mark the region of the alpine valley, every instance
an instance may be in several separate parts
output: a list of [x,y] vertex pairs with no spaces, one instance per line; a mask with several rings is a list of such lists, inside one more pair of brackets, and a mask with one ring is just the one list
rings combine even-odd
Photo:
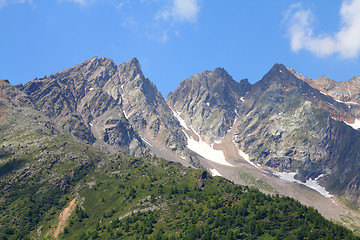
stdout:
[[222,68],[196,74],[185,80],[165,100],[152,82],[143,75],[139,62],[134,58],[118,66],[112,60],[95,57],[80,64],[52,75],[14,86],[7,80],[0,81],[0,239],[266,239],[358,239],[347,227],[360,235],[360,131],[360,77],[354,77],[346,82],[337,82],[324,76],[314,80],[304,77],[293,69],[277,64],[258,82],[250,84],[247,79],[236,81]]

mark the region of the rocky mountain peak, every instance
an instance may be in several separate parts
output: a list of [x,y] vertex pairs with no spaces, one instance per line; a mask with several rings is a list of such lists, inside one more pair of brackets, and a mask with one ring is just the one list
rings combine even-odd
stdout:
[[328,76],[321,76],[321,77],[314,80],[313,83],[314,83],[313,86],[323,91],[328,91],[334,89],[334,88],[336,85],[336,81],[327,77]]
[[223,68],[217,67],[214,71],[210,71],[210,76],[214,77],[212,78],[217,78],[222,79],[226,81],[227,80],[231,80],[232,78],[227,71]]
[[314,80],[315,81],[320,83],[321,82],[326,84],[327,83],[331,83],[336,81],[332,79],[331,79],[328,77],[324,75],[320,77],[319,78]]
[[9,81],[10,80],[0,80],[0,86],[10,86],[11,85]]
[[136,74],[140,74],[142,75],[141,67],[137,58],[132,58],[130,60],[119,65],[118,70],[118,72],[125,73],[129,73],[134,76]]
[[360,77],[359,76],[356,76],[352,77],[349,81],[349,83],[357,84],[360,85]]
[[[279,63],[275,64],[267,74],[273,77],[278,78],[281,80],[287,79],[289,76],[293,76],[294,74],[289,71],[287,67],[282,64],[277,64]],[[266,75],[265,76],[266,78]]]
[[103,76],[106,75],[112,75],[117,66],[116,65],[112,60],[106,58],[102,58],[94,57],[92,58],[87,60],[81,63],[69,68],[62,71],[52,76],[55,78],[59,79],[63,78],[72,77],[75,75],[81,75],[85,81],[90,82],[101,75]]
[[240,89],[242,89],[244,93],[249,92],[251,89],[252,85],[247,78],[243,79],[239,82],[238,86],[239,84]]
[[[275,90],[276,89],[281,90],[281,91],[288,88],[292,88],[301,89],[303,88],[308,89],[309,86],[308,83],[299,78],[299,77],[293,69],[293,71],[289,71],[289,69],[282,64],[275,64],[269,72],[265,74],[263,78],[254,85],[255,87],[253,90],[256,92],[259,88],[262,89],[260,92],[269,89]],[[304,91],[304,89],[303,90],[300,91]]]
[[128,61],[121,64],[117,67],[116,72],[111,78],[104,86],[104,90],[109,94],[116,100],[121,99],[121,96],[126,93],[126,94],[132,91],[141,89],[141,86],[145,83],[149,82],[144,76],[142,72],[140,64],[136,58],[133,58]]
[[233,125],[234,121],[237,117],[237,110],[244,100],[244,96],[246,92],[250,91],[252,85],[246,80],[237,83],[223,68],[217,68],[213,71],[206,71],[196,74],[182,82],[177,89],[169,94],[166,100],[172,109],[182,113],[183,118],[188,125],[194,127],[205,141],[210,142],[221,139]]

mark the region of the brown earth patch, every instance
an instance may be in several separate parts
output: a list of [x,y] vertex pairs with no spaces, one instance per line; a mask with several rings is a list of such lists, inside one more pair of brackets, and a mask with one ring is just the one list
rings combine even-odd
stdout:
[[53,239],[58,239],[59,234],[64,231],[65,227],[67,226],[67,222],[71,214],[75,209],[76,205],[76,202],[77,198],[74,198],[68,205],[59,215],[59,220],[55,230],[48,232],[45,237],[46,238],[50,235],[51,237],[51,235],[55,238]]

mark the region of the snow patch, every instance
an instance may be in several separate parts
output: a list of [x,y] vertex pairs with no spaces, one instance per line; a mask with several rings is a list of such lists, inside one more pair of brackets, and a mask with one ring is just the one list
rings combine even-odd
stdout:
[[199,139],[201,138],[199,133],[191,126],[190,125],[190,129],[196,134]]
[[223,151],[219,150],[215,150],[212,145],[210,145],[203,141],[200,136],[195,130],[192,126],[188,127],[183,119],[178,115],[182,114],[179,112],[175,112],[173,111],[174,116],[177,118],[180,123],[186,130],[190,131],[190,128],[198,137],[199,141],[197,141],[190,136],[182,129],[182,130],[185,135],[187,139],[187,147],[194,152],[198,154],[206,159],[216,163],[228,166],[233,166],[233,165],[227,162],[225,157]]
[[[319,92],[324,95],[329,96],[329,95],[321,91]],[[330,95],[330,97],[331,97],[331,96]]]
[[282,73],[282,70],[279,70],[280,73]]
[[275,172],[274,174],[282,179],[290,182],[297,182],[299,181],[294,178],[294,176],[298,173],[296,172]]
[[141,138],[144,142],[152,147],[153,147],[153,145],[149,143],[146,139],[142,138]]
[[358,103],[354,102],[347,102],[335,99],[334,100],[340,103],[349,104],[356,105],[360,105]]
[[219,150],[215,150],[212,146],[203,141],[202,140],[199,134],[191,127],[190,127],[194,133],[198,136],[199,140],[200,141],[196,141],[183,130],[182,130],[187,138],[188,141],[187,146],[189,149],[198,154],[206,159],[216,163],[228,166],[233,166],[233,165],[227,162],[225,157],[223,151]]
[[[233,125],[235,125],[235,124],[238,119],[238,117],[235,117],[234,120]],[[228,133],[230,130],[229,128]]]
[[124,109],[123,111],[125,118],[127,118],[128,120],[128,115],[126,113]]
[[354,120],[356,121],[352,124],[350,124],[345,121],[343,122],[350,126],[356,130],[360,129],[360,121],[357,119]]
[[240,99],[243,103],[245,101],[244,98],[245,97],[241,97]]
[[172,111],[174,115],[177,119],[182,127],[183,127],[187,130],[189,130],[189,129],[184,120],[184,118],[183,120],[180,116],[181,112],[176,112],[172,110]]
[[[253,166],[259,169],[260,169],[259,166],[258,166],[251,161],[250,162],[250,158],[249,155],[242,151],[243,150],[238,149],[238,154],[246,161]],[[233,142],[236,147],[236,144],[234,140],[233,141]]]
[[92,91],[94,88],[91,87],[89,90]]
[[191,150],[203,157],[213,162],[224,165],[229,166],[233,166],[233,165],[227,162],[224,155],[223,151],[219,150],[215,150],[212,146],[203,141],[199,137],[199,141],[194,140],[192,137],[190,137],[186,134],[188,141],[187,147]]
[[236,109],[235,110],[235,114],[239,117],[240,117]]
[[92,127],[94,125],[91,123],[88,124]]
[[124,84],[122,84],[121,87],[122,91],[124,88]]
[[210,172],[212,176],[223,176],[215,169],[209,169]]
[[281,179],[292,182],[301,184],[306,186],[316,191],[322,195],[327,198],[333,198],[334,196],[335,195],[331,195],[325,188],[320,185],[319,186],[318,180],[325,175],[323,174],[319,175],[317,178],[313,179],[309,179],[304,183],[300,181],[295,179],[294,176],[298,173],[296,172],[288,172],[290,173],[284,172],[275,172],[274,174],[278,176]]
[[211,105],[207,102],[206,105],[209,106]]
[[[345,121],[343,121],[344,123],[350,126],[356,130],[360,129],[360,120],[356,119],[355,118],[355,122],[352,124],[348,123]],[[340,121],[335,118],[331,116],[331,118],[337,121]]]
[[251,161],[249,155],[242,151],[243,150],[238,149],[238,152],[241,157],[253,166],[259,169],[259,166],[258,166]]

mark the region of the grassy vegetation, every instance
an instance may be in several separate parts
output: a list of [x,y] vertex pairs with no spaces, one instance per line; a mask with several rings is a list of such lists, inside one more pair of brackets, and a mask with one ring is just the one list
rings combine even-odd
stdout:
[[[39,126],[22,125],[24,132],[7,130],[8,135],[2,143],[4,149],[0,155],[0,239],[51,239],[54,231],[58,224],[59,215],[73,199],[77,199],[76,207],[67,221],[67,225],[61,232],[59,239],[359,239],[344,227],[326,220],[314,208],[308,208],[291,198],[285,197],[265,195],[255,188],[236,185],[220,177],[212,177],[202,170],[186,168],[179,164],[152,157],[111,156],[97,151],[89,145],[79,142],[73,136],[59,133],[54,135],[49,134],[49,130],[43,127],[42,131],[38,131]],[[271,189],[267,184],[250,177],[243,173],[243,177],[256,186]]]
[[267,192],[276,193],[276,189],[274,188],[269,184],[263,180],[262,179],[258,179],[252,175],[245,171],[241,169],[239,169],[238,172],[238,176],[244,181],[246,185],[254,186],[256,188],[267,191]]
[[[272,196],[263,194],[256,189],[232,184],[228,181],[219,177],[213,178],[199,170],[185,169],[181,165],[150,157],[137,158],[127,157],[119,157],[112,163],[99,169],[92,175],[88,174],[80,183],[79,194],[83,201],[72,216],[69,225],[61,236],[62,239],[223,239],[358,239],[348,230],[323,218],[316,210],[303,206],[298,202],[288,197]],[[89,187],[89,181],[95,184]]]

